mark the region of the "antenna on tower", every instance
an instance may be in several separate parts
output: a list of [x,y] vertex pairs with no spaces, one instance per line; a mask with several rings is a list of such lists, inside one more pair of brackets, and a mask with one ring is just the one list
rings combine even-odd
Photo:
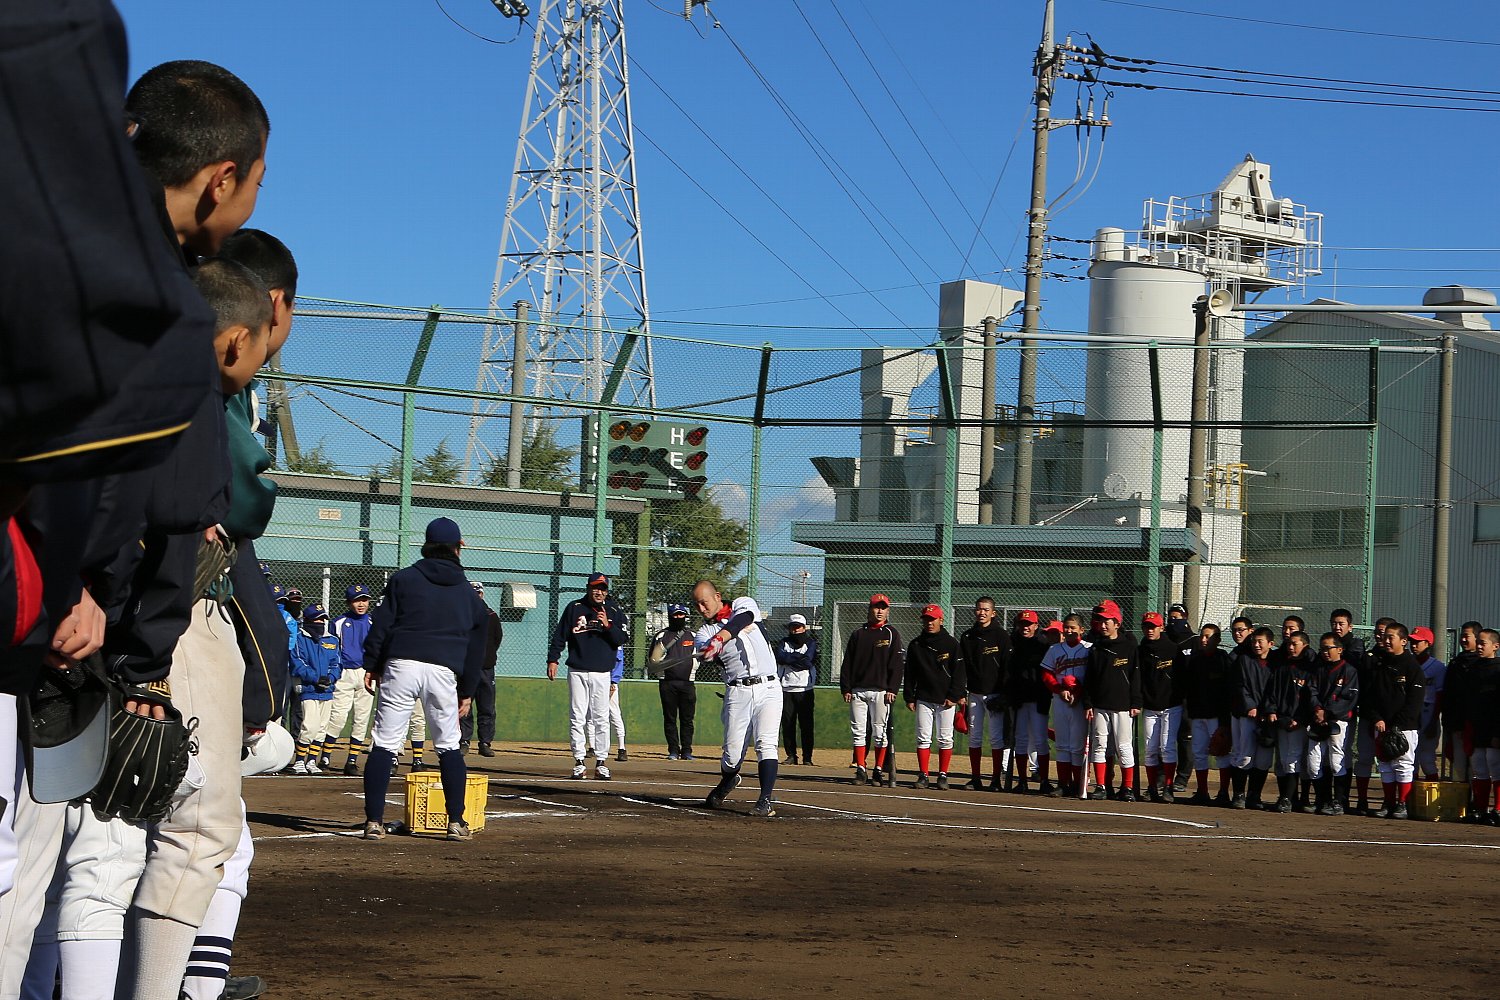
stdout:
[[[600,399],[623,329],[650,332],[622,0],[540,0],[534,20],[534,43],[488,314],[498,321],[487,326],[476,377],[476,391],[591,401]],[[471,477],[494,456],[485,427],[504,404],[480,399],[474,405],[464,463]],[[635,352],[616,395],[622,404],[655,403],[650,338],[642,352]],[[491,0],[507,16],[527,16],[524,3]],[[510,321],[503,314],[513,300],[530,304],[522,319]],[[516,444],[506,448],[505,467],[514,471],[519,462]],[[512,346],[524,328],[524,355]]]

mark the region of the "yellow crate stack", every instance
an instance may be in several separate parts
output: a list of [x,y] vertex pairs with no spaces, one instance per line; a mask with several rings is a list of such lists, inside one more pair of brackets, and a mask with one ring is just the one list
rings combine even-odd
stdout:
[[[412,834],[446,834],[449,818],[439,773],[435,772],[417,772],[406,775],[406,824]],[[484,829],[488,794],[488,778],[482,775],[469,774],[466,780],[465,819],[475,833]]]
[[1409,811],[1414,818],[1438,821],[1456,821],[1464,818],[1469,797],[1469,785],[1463,782],[1441,781],[1415,781],[1408,802]]

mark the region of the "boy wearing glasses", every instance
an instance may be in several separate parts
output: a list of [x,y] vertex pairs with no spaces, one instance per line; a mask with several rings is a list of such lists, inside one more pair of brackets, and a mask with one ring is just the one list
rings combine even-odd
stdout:
[[1350,779],[1347,756],[1347,745],[1359,696],[1359,676],[1354,666],[1346,660],[1345,639],[1335,630],[1321,636],[1318,661],[1313,667],[1312,714],[1305,757],[1305,772],[1312,779],[1316,795],[1314,811],[1319,815],[1334,816],[1343,814],[1349,793]]

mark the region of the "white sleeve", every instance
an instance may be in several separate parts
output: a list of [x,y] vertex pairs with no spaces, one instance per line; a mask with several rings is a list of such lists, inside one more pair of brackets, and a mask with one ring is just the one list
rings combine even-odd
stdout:
[[747,596],[734,599],[731,605],[732,616],[749,611],[753,616],[753,620],[757,623],[764,620],[764,616],[753,598]]

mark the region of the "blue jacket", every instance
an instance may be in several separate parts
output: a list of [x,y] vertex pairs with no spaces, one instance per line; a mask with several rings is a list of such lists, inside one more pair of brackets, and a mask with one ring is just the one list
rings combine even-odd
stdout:
[[320,637],[315,638],[306,632],[300,632],[291,657],[291,674],[302,686],[300,697],[304,700],[326,701],[332,699],[335,686],[342,672],[339,656],[338,636],[326,632]]
[[356,616],[351,612],[331,622],[330,630],[338,637],[340,644],[342,668],[347,670],[364,668],[364,644],[371,627],[370,615]]
[[626,614],[614,600],[606,598],[603,608],[610,623],[608,628],[601,627],[597,619],[598,609],[584,599],[573,600],[564,609],[554,630],[547,654],[547,663],[557,662],[565,645],[568,650],[567,666],[570,671],[591,672],[613,672],[617,662],[617,653],[629,640]]
[[279,607],[280,612],[288,633],[288,651],[291,652],[295,650],[300,632],[296,618],[286,611],[284,607]]
[[621,648],[616,650],[616,661],[615,666],[611,672],[611,682],[616,685],[622,682],[624,674],[624,650]]
[[456,674],[460,696],[471,699],[482,675],[489,609],[470,586],[457,559],[434,557],[421,559],[391,576],[382,602],[371,614],[371,625],[364,644],[364,668],[380,677],[388,660],[407,659],[446,666]]

